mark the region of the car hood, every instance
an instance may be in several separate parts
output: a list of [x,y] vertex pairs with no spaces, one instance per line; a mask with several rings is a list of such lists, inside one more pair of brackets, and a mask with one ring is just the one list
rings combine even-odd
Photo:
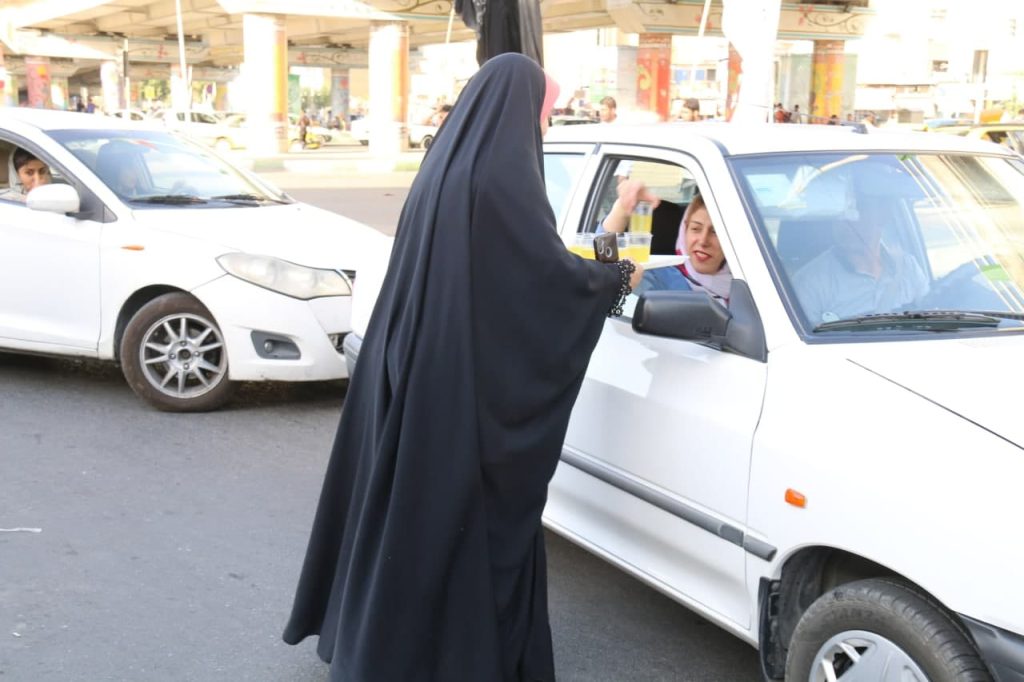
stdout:
[[226,249],[272,256],[307,267],[356,270],[383,235],[366,224],[297,201],[293,204],[238,208],[149,209],[136,211],[136,216],[150,228],[219,244]]
[[[1024,366],[1020,361],[1024,348],[1024,333],[1014,332],[1004,337],[992,338],[956,339],[884,344],[861,344],[846,356],[850,361],[1024,448],[1024,422],[1020,418],[1020,408],[1016,400],[1008,399],[1024,382]],[[993,390],[1002,384],[1007,390]]]

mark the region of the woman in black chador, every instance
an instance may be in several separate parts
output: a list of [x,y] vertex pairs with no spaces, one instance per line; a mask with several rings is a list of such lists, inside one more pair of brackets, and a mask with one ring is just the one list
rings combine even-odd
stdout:
[[534,61],[517,54],[503,54],[487,62],[465,88],[425,158],[402,212],[389,268],[350,384],[284,641],[294,644],[311,635],[319,635],[318,653],[330,666],[331,681],[432,682],[485,682],[553,680],[554,668],[547,610],[545,558],[541,519],[549,481],[558,461],[571,410],[605,318],[642,274],[629,263],[607,264],[584,260],[568,252],[556,233],[554,216],[544,190],[541,136],[557,89]]

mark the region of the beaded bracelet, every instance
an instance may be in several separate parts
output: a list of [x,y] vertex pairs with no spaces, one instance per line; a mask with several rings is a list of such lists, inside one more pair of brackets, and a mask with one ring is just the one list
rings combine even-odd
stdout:
[[607,314],[608,317],[614,317],[623,315],[623,307],[626,299],[632,291],[630,284],[631,275],[636,271],[636,267],[631,260],[623,260],[616,263],[619,269],[620,279],[620,287],[617,298],[615,302]]

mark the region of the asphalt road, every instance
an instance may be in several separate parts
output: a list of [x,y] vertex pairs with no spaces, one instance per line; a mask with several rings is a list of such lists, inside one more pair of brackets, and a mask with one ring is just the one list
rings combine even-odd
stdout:
[[[155,412],[136,399],[114,367],[97,363],[0,354],[0,603],[0,681],[50,682],[126,680],[315,682],[328,679],[311,640],[290,648],[279,640],[288,613],[332,438],[344,399],[345,383],[242,385],[227,408],[212,414],[176,415]],[[685,681],[757,682],[760,678],[754,649],[581,549],[549,534],[549,600],[558,674],[562,682]],[[292,179],[292,195],[392,232],[405,196],[408,177],[395,187],[352,188]]]
[[[0,354],[0,460],[0,602],[0,680],[35,682],[122,680],[247,680],[301,682],[326,680],[326,667],[317,660],[312,639],[292,648],[280,642],[345,388],[344,382],[303,385],[243,385],[228,408],[212,414],[178,415],[155,412],[136,399],[112,365]],[[559,679],[582,682],[663,681],[754,682],[759,679],[754,649],[591,555],[549,533],[550,607]]]

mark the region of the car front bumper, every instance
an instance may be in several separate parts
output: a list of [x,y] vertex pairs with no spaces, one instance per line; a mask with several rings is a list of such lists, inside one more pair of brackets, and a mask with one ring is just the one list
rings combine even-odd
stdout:
[[348,374],[350,377],[353,373],[357,362],[362,342],[362,337],[355,333],[350,333],[345,338],[343,342],[343,351]]
[[972,635],[984,660],[997,682],[1024,682],[1024,636],[989,625],[962,615],[960,617]]
[[[326,297],[307,301],[291,298],[248,283],[232,276],[225,275],[196,289],[192,293],[210,310],[224,337],[228,354],[230,379],[242,381],[315,381],[347,378],[348,372],[340,347],[341,341],[350,330],[351,296]],[[295,349],[286,353],[267,353],[263,347],[268,337],[279,347]]]

